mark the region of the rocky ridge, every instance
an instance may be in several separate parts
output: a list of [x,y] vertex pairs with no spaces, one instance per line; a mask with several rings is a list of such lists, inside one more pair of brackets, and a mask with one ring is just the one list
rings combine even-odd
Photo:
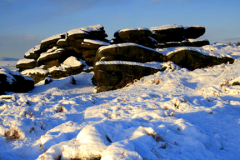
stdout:
[[[205,40],[197,39],[205,33],[205,28],[202,26],[190,26],[184,27],[181,25],[175,25],[173,24],[149,28],[132,28],[120,30],[114,33],[114,37],[110,42],[106,39],[107,35],[102,25],[89,26],[71,30],[65,33],[55,35],[41,41],[40,45],[36,46],[25,53],[25,59],[21,59],[17,64],[17,68],[21,71],[23,75],[29,76],[33,78],[35,83],[45,79],[46,77],[53,78],[60,78],[78,74],[84,71],[94,71],[93,83],[97,86],[99,92],[121,88],[125,86],[129,83],[144,76],[152,74],[164,70],[170,66],[167,64],[173,63],[182,67],[192,70],[229,62],[232,63],[233,59],[228,57],[220,58],[205,55],[199,52],[187,49],[180,50],[171,54],[166,55],[157,50],[162,48],[186,46],[197,47],[201,47],[205,45],[209,45],[209,41]],[[86,65],[91,67],[86,70]]]

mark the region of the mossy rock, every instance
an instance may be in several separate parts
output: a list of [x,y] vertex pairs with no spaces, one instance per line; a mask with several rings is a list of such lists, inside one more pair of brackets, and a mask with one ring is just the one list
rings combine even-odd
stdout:
[[185,35],[184,33],[185,38],[190,39],[188,38],[192,38],[194,39],[198,38],[204,34],[205,32],[205,27],[201,26],[190,26],[186,28],[185,31]]
[[[145,47],[140,45],[132,44],[123,45],[125,44],[121,45],[113,45],[113,47],[110,46],[103,49],[98,50],[98,51],[95,58],[95,63],[98,61],[114,61],[112,60],[127,61],[138,62],[142,63],[154,61],[161,62],[166,61],[166,56],[150,48]],[[104,56],[105,58],[101,60]]]
[[186,68],[190,70],[194,70],[198,68],[203,68],[212,66],[217,65],[228,62],[233,63],[234,61],[234,59],[226,57],[220,58],[215,57],[211,56],[204,55],[199,52],[194,51],[190,50],[182,50],[171,54],[167,57],[168,61],[171,61],[180,66]]

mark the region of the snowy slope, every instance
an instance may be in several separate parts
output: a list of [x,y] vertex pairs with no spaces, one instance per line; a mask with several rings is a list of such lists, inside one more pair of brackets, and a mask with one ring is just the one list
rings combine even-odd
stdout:
[[[216,159],[225,160],[240,160],[240,138],[239,134],[240,128],[240,86],[228,86],[231,82],[240,80],[240,59],[231,64],[224,64],[208,68],[195,70],[191,72],[184,68],[175,70],[170,69],[145,77],[122,89],[101,93],[95,93],[91,80],[93,73],[84,73],[74,76],[77,85],[70,84],[71,77],[59,80],[55,80],[50,84],[44,86],[42,81],[31,92],[23,94],[9,94],[12,99],[0,99],[0,152],[0,158],[5,159],[27,160],[38,159],[58,159],[61,155],[62,159],[94,157],[100,157],[105,160],[116,159],[145,159],[194,160],[212,160]],[[4,134],[10,128],[19,132],[19,140],[13,141],[7,140]],[[215,48],[214,54],[218,50],[225,54],[240,53],[235,47],[228,47],[225,53],[223,47]]]

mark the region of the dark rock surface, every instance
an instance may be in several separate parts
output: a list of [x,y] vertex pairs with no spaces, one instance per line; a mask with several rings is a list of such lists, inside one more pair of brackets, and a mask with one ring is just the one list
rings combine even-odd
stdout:
[[3,94],[6,92],[28,92],[28,91],[33,89],[34,87],[34,82],[32,78],[27,77],[23,76],[20,72],[15,72],[7,69],[3,67],[0,67],[0,89],[1,89],[0,93]]

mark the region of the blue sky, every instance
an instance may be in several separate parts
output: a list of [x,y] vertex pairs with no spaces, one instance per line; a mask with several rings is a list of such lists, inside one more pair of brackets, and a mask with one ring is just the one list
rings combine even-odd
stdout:
[[210,43],[219,42],[236,42],[240,41],[240,22],[239,18],[240,14],[240,0],[0,0],[0,56],[16,58],[23,58],[26,51],[38,44],[40,44],[41,40],[51,36],[55,34],[67,32],[69,30],[90,25],[100,24],[104,26],[110,40],[113,36],[114,32],[120,29],[141,27],[145,27],[149,28],[169,24],[177,24],[185,26],[192,25],[201,25],[206,27],[206,34],[200,38],[209,39]]

